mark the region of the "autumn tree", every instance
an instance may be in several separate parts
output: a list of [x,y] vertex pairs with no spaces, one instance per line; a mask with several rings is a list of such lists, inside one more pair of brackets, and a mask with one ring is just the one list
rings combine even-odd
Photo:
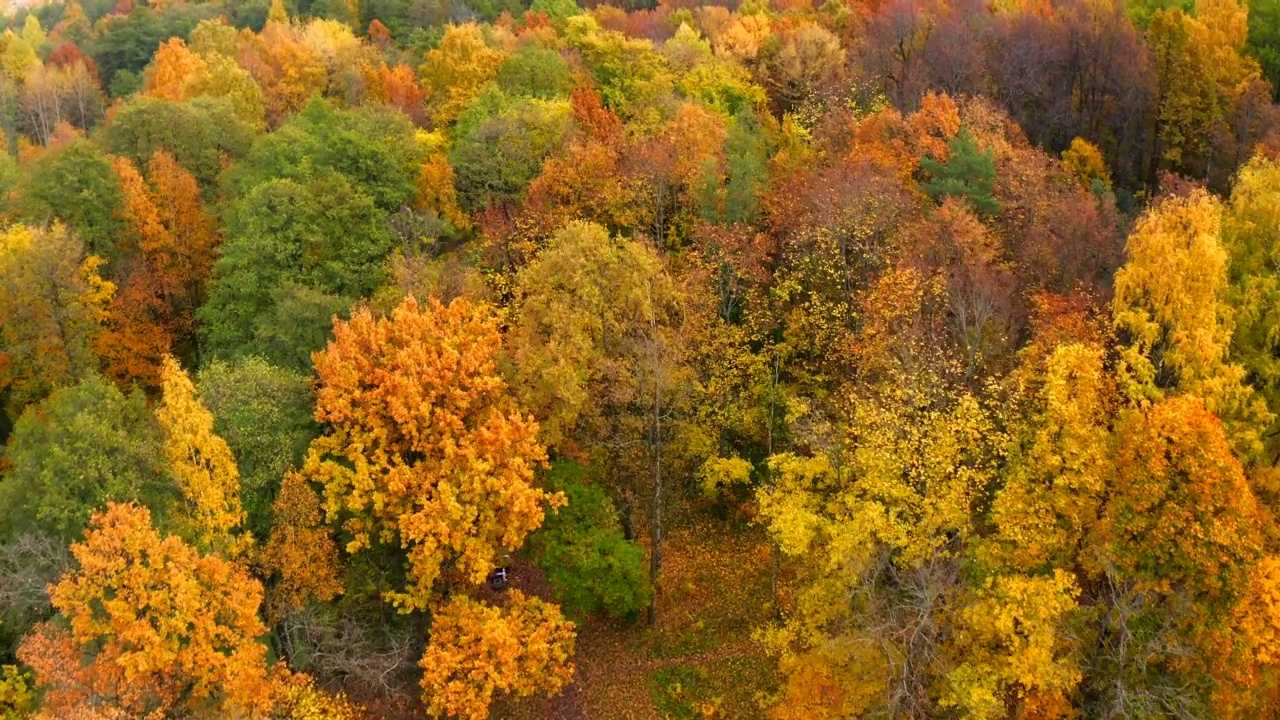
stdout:
[[993,515],[998,527],[990,546],[982,551],[992,565],[1029,572],[1044,565],[1073,570],[1080,567],[1079,545],[1104,501],[1111,464],[1109,449],[1111,425],[1119,400],[1115,378],[1105,365],[1102,347],[1073,341],[1055,347],[1043,362],[1041,381],[1033,389],[1038,395],[1029,425],[1032,436],[1027,444],[1015,447],[1009,460],[1006,483],[993,503]]
[[176,522],[198,548],[205,552],[214,551],[235,556],[248,538],[238,537],[236,532],[244,520],[240,497],[239,473],[233,456],[225,441],[214,433],[212,415],[200,400],[190,379],[171,355],[164,360],[162,379],[162,401],[156,411],[165,439],[165,452],[173,478],[184,500]]
[[1113,306],[1114,324],[1122,339],[1120,375],[1126,392],[1136,398],[1155,400],[1177,391],[1203,397],[1210,410],[1225,420],[1237,448],[1248,457],[1259,451],[1258,432],[1270,419],[1264,404],[1244,381],[1245,370],[1228,356],[1234,320],[1226,299],[1228,257],[1221,240],[1221,205],[1201,190],[1186,197],[1166,199],[1141,218],[1128,240],[1126,264],[1116,274]]
[[[850,347],[856,373],[844,387],[845,397],[829,406],[811,401],[787,418],[801,452],[779,452],[769,459],[771,481],[756,491],[762,517],[782,553],[801,560],[793,610],[765,631],[764,639],[779,655],[780,667],[787,677],[784,699],[774,717],[787,718],[823,713],[836,717],[878,712],[894,715],[929,716],[939,712],[940,688],[954,666],[952,656],[941,649],[950,635],[961,595],[957,593],[963,554],[978,535],[972,514],[988,502],[986,491],[997,478],[1004,439],[992,407],[963,389],[961,364],[948,352],[944,289],[909,268],[884,274],[866,294],[861,311],[867,319]],[[882,652],[899,660],[884,663]]]
[[425,91],[419,86],[414,70],[406,65],[396,65],[393,69],[384,63],[378,67],[376,74],[372,74],[368,81],[370,98],[399,109],[419,126],[426,125]]
[[1065,169],[1085,187],[1092,188],[1096,182],[1104,189],[1111,187],[1111,177],[1109,169],[1099,149],[1087,140],[1078,137],[1073,139],[1069,148],[1062,153],[1062,163]]
[[320,382],[315,417],[331,429],[313,443],[302,474],[325,487],[325,507],[331,519],[346,518],[342,524],[353,536],[348,553],[396,540],[407,549],[406,586],[387,593],[405,611],[427,607],[434,584],[450,579],[443,575],[446,560],[460,580],[478,583],[486,578],[502,548],[515,550],[526,534],[542,523],[542,504],[562,502],[532,485],[534,468],[545,460],[535,422],[515,408],[495,367],[501,337],[486,310],[459,298],[446,307],[434,301],[424,309],[409,297],[387,318],[375,319],[368,310],[357,310],[351,321],[335,324],[335,340],[315,359]]
[[[250,82],[244,83],[245,77],[235,77],[235,85],[244,85],[251,103],[257,99],[251,95],[253,88],[260,88],[261,104],[268,127],[279,125],[288,115],[304,108],[312,98],[323,95],[328,86],[328,72],[318,48],[301,37],[294,26],[281,22],[271,22],[258,34],[242,38],[238,54],[239,64],[248,70]],[[223,64],[225,78],[219,84],[229,87],[238,63],[229,62]],[[216,84],[210,79],[204,81],[210,85]],[[241,102],[248,109],[250,104]]]
[[151,515],[145,507],[113,503],[94,517],[92,529],[72,548],[78,564],[49,593],[60,617],[36,629],[24,642],[18,654],[34,671],[44,710],[70,713],[83,706],[112,707],[131,714],[239,714],[262,710],[269,697],[266,675],[266,647],[255,640],[266,630],[256,616],[262,596],[261,586],[237,565],[214,555],[203,555],[173,535],[163,537],[151,526]]
[[258,562],[275,582],[268,589],[267,617],[278,620],[285,614],[301,609],[310,600],[326,602],[342,592],[342,585],[338,575],[339,570],[338,549],[322,522],[323,517],[318,496],[301,475],[290,471],[284,478],[272,509],[271,531]]
[[501,607],[485,606],[465,596],[454,597],[433,612],[432,640],[420,663],[424,671],[422,686],[429,700],[428,709],[431,713],[475,720],[487,719],[490,702],[495,692],[506,692],[518,697],[530,696],[537,692],[556,693],[572,680],[574,668],[569,661],[574,645],[573,624],[563,620],[556,606],[511,590],[507,602]]
[[419,71],[423,86],[427,93],[427,101],[432,110],[432,120],[440,126],[455,121],[463,110],[496,74],[503,59],[503,53],[487,46],[479,25],[469,24],[447,26],[439,45],[426,53],[425,60]]
[[[429,610],[432,614],[431,638],[424,661],[426,701],[480,718],[494,683],[523,695],[538,689],[554,691],[563,685],[572,631],[559,620],[559,608],[534,601],[528,606],[535,616],[525,619],[517,598],[508,606],[523,623],[555,630],[535,646],[533,666],[505,662],[489,654],[486,637],[516,637],[501,629],[506,613],[479,605],[460,593],[443,602],[446,588],[461,590],[482,583],[499,561],[499,553],[514,551],[543,520],[544,505],[562,506],[564,495],[547,493],[534,484],[534,470],[546,461],[536,422],[516,408],[496,367],[501,339],[490,311],[457,298],[446,307],[433,299],[424,309],[410,296],[385,318],[375,318],[368,309],[357,310],[350,321],[335,323],[335,339],[314,359],[319,380],[315,418],[328,428],[312,445],[301,476],[323,486],[327,519],[340,522],[350,538],[345,551],[353,554],[389,546],[403,551],[404,583],[383,593],[403,612]],[[480,661],[481,669],[458,679],[477,699],[466,705],[453,705],[451,683],[430,679],[448,667],[430,659],[441,653],[461,652]],[[481,615],[460,617],[454,611],[468,607]],[[534,676],[517,679],[526,670]]]
[[213,217],[205,211],[197,181],[166,152],[158,149],[148,160],[150,183],[146,182],[130,161],[120,159],[115,162],[124,192],[124,216],[129,229],[137,239],[137,248],[168,310],[169,333],[181,339],[189,338],[194,333],[194,313],[205,298],[207,284],[220,240]]
[[619,507],[626,537],[635,537],[633,517],[637,503],[647,494],[651,541],[651,582],[657,583],[661,568],[663,490],[671,488],[667,475],[687,447],[688,411],[694,379],[682,340],[682,296],[656,253],[638,242],[612,238],[598,225],[575,221],[561,230],[539,257],[520,272],[517,281],[518,313],[510,351],[516,367],[516,384],[527,405],[543,420],[545,442],[561,456],[590,458],[605,469],[605,481]]
[[191,51],[180,37],[161,44],[156,52],[151,67],[146,71],[145,92],[154,97],[178,101],[187,99],[183,89],[189,78],[203,67],[204,62],[202,58]]
[[[1247,370],[1250,383],[1266,401],[1273,416],[1280,410],[1277,381],[1280,377],[1275,345],[1280,319],[1276,314],[1280,278],[1272,269],[1272,259],[1280,248],[1276,247],[1277,230],[1280,226],[1280,207],[1275,187],[1280,180],[1280,164],[1258,155],[1241,169],[1223,219],[1223,243],[1229,254],[1227,299],[1233,311],[1234,326],[1230,352]],[[1269,456],[1274,457],[1274,442],[1268,442]]]
[[1088,713],[1106,714],[1116,712],[1149,713],[1158,707],[1172,707],[1178,712],[1206,712],[1221,691],[1231,689],[1233,648],[1248,644],[1249,637],[1237,634],[1232,621],[1239,600],[1250,590],[1252,573],[1261,557],[1260,511],[1222,424],[1199,398],[1183,395],[1162,400],[1147,410],[1127,413],[1118,422],[1111,491],[1090,537],[1098,546],[1096,571],[1108,577],[1101,596],[1110,609],[1099,629],[1101,644],[1093,650],[1092,664],[1100,670],[1085,677]]
[[101,362],[103,374],[125,390],[138,387],[153,391],[159,388],[164,357],[174,350],[175,341],[171,309],[163,301],[159,284],[154,275],[139,258],[135,257],[121,264],[116,271],[119,287],[103,318],[103,330],[93,341],[93,350]]
[[767,72],[766,83],[773,99],[782,111],[791,111],[821,102],[823,95],[839,84],[846,54],[837,36],[818,23],[802,22],[778,32],[774,43],[762,45],[761,63]]
[[86,257],[82,246],[63,225],[55,225],[46,231],[22,225],[11,225],[0,234],[0,356],[0,391],[5,397],[5,412],[15,420],[25,405],[48,394],[53,389],[87,377],[97,367],[91,344],[100,331],[107,304],[116,288],[98,275],[103,260],[93,256]]
[[1148,182],[1153,186],[1158,171],[1167,166],[1180,171],[1202,173],[1208,160],[1208,129],[1224,116],[1236,96],[1261,72],[1256,60],[1241,52],[1247,38],[1247,6],[1235,0],[1206,0],[1196,3],[1196,15],[1189,15],[1180,8],[1161,9],[1155,12],[1147,29],[1147,37],[1158,79],[1155,114],[1157,123],[1154,141],[1159,155],[1151,158]]
[[948,688],[940,703],[944,707],[961,709],[970,718],[994,719],[1012,716],[1061,718],[1073,715],[1072,698],[1083,675],[1074,643],[1065,626],[1077,608],[1079,589],[1071,573],[1056,568],[1051,575],[998,577],[988,579],[976,595],[974,602],[959,612],[956,635],[968,658],[948,674]]
[[103,97],[96,78],[84,61],[67,65],[47,65],[35,68],[29,72],[18,98],[23,119],[35,138],[45,146],[52,145],[62,130],[68,127],[90,130],[101,116],[104,104]]

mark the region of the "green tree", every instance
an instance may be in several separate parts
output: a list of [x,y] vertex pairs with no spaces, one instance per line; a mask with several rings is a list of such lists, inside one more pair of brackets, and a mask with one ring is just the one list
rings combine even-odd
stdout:
[[[506,97],[494,98],[483,96],[458,119],[458,136],[448,157],[454,171],[459,200],[464,208],[473,211],[492,203],[513,202],[522,197],[528,184],[538,175],[546,158],[563,144],[569,128],[570,119],[568,102],[562,101],[527,100],[511,102]],[[502,108],[487,118],[490,101]]]
[[313,180],[277,179],[258,185],[232,203],[227,212],[227,235],[214,268],[208,301],[199,312],[202,333],[214,355],[227,357],[260,354],[277,363],[304,369],[309,365],[309,353],[323,345],[333,315],[361,297],[370,295],[381,283],[383,263],[394,243],[385,215],[372,198],[341,173],[317,170]]
[[99,131],[95,139],[109,153],[129,158],[140,169],[145,168],[155,150],[165,150],[208,189],[215,185],[225,159],[235,160],[246,154],[253,139],[252,129],[236,118],[231,107],[225,101],[203,98],[181,103],[159,98],[139,97],[115,110],[110,122]]
[[529,42],[512,55],[505,59],[498,69],[496,78],[498,86],[506,93],[514,97],[529,97],[549,100],[568,96],[573,87],[569,65],[557,50],[535,42]]
[[82,240],[88,253],[112,259],[118,256],[117,241],[124,227],[119,214],[123,198],[120,182],[107,156],[94,145],[86,140],[77,140],[71,144],[43,155],[28,167],[17,183],[17,196],[12,200],[16,218],[40,226],[59,219]]
[[568,505],[548,513],[541,527],[529,537],[528,546],[536,563],[544,570],[557,600],[572,617],[602,612],[615,617],[635,615],[650,603],[650,592],[644,566],[644,550],[623,536],[616,511],[602,488],[584,483],[584,466],[561,462],[554,465],[548,477],[548,489],[566,494]]
[[241,480],[241,500],[248,518],[246,525],[260,541],[265,541],[270,531],[272,513],[271,508],[285,473],[300,466],[308,445],[319,431],[311,417],[312,396],[305,376],[300,373],[273,365],[264,359],[253,356],[231,361],[215,360],[198,374],[199,397],[214,415],[214,431],[226,441],[236,458]]
[[422,159],[413,135],[414,127],[407,117],[395,109],[380,105],[353,110],[340,109],[329,102],[317,99],[275,131],[258,138],[245,158],[227,172],[225,188],[232,198],[244,198],[255,187],[274,180],[288,179],[301,183],[338,172],[383,210],[393,211],[410,202],[415,193],[418,169]]
[[1256,58],[1265,76],[1271,84],[1274,92],[1280,92],[1280,0],[1251,0],[1247,3],[1249,8],[1248,23],[1248,42],[1245,49]]
[[996,173],[993,150],[980,148],[974,136],[964,127],[948,144],[948,153],[945,160],[928,157],[921,159],[921,166],[928,174],[928,179],[920,184],[923,191],[940,204],[947,197],[957,197],[966,201],[980,214],[993,215],[999,212],[1000,206],[993,196],[996,184]]
[[159,44],[172,37],[187,37],[201,19],[219,14],[220,8],[191,5],[171,7],[162,14],[149,7],[141,6],[128,13],[108,15],[95,25],[95,39],[86,48],[98,66],[104,87],[111,88],[117,75],[121,73],[140,75],[151,60]]
[[66,543],[79,537],[93,514],[109,501],[123,502],[140,501],[162,510],[173,493],[166,472],[161,431],[139,392],[126,397],[114,386],[94,374],[76,385],[58,390],[39,406],[29,409],[17,422],[5,457],[11,469],[0,483],[0,534],[11,535],[31,528],[54,534]]

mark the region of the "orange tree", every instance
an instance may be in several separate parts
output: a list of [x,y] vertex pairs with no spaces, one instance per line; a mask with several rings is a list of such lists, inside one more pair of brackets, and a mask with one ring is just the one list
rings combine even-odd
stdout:
[[[376,548],[403,553],[404,581],[383,595],[403,612],[428,611],[433,615],[430,644],[424,657],[426,702],[438,711],[465,717],[486,717],[489,699],[495,688],[529,695],[535,688],[555,693],[571,676],[572,624],[563,620],[558,607],[514,593],[506,608],[488,609],[465,597],[468,588],[481,584],[497,564],[500,553],[517,549],[528,534],[542,523],[545,505],[562,506],[564,498],[536,487],[533,473],[547,458],[535,421],[517,409],[497,368],[501,337],[491,312],[459,298],[446,306],[433,299],[425,308],[409,297],[386,318],[377,318],[367,309],[356,309],[349,322],[335,322],[335,339],[313,359],[319,379],[315,418],[328,427],[312,444],[301,475],[323,486],[328,520],[339,521],[347,536],[346,551],[353,554]],[[517,638],[527,654],[531,638],[544,638],[549,650],[526,662],[493,649],[489,640],[498,636]],[[460,654],[484,666],[450,679],[438,678],[435,658]]]
[[85,706],[117,708],[134,717],[211,716],[236,717],[261,711],[270,697],[265,647],[255,639],[267,631],[256,615],[262,598],[262,587],[240,566],[214,555],[203,555],[176,536],[161,537],[152,526],[150,513],[144,506],[113,504],[96,515],[84,541],[71,546],[78,565],[50,588],[50,599],[60,617],[38,628],[21,643],[19,658],[33,669],[38,686],[43,690],[42,710],[61,718]]

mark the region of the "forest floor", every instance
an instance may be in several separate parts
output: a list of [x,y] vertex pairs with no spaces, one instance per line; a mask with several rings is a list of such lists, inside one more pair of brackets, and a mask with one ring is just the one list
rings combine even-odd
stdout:
[[[777,689],[776,663],[753,638],[754,631],[769,621],[773,612],[768,541],[761,529],[727,530],[723,521],[697,518],[670,531],[664,546],[665,563],[658,593],[658,626],[650,628],[643,616],[632,622],[590,618],[579,627],[575,659],[577,670],[574,682],[556,698],[534,698],[496,703],[491,714],[497,720],[637,720],[722,718],[747,719],[764,717],[761,698]],[[511,584],[539,594],[538,579],[531,571],[516,569]]]

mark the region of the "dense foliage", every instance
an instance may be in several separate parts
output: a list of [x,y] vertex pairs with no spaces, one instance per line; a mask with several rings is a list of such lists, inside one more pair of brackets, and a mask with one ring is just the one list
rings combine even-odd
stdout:
[[[153,718],[574,717],[629,644],[646,646],[653,678],[652,707],[627,707],[619,716],[823,718],[1280,718],[1280,7],[1274,0],[743,0],[577,3],[566,0],[55,0],[5,4],[0,49],[0,718]],[[706,590],[684,560],[748,544],[713,593],[762,611],[713,650],[700,644]],[[708,667],[761,657],[749,712],[689,698]],[[674,617],[697,617],[673,647],[661,628]],[[759,579],[767,599],[735,592]]]

